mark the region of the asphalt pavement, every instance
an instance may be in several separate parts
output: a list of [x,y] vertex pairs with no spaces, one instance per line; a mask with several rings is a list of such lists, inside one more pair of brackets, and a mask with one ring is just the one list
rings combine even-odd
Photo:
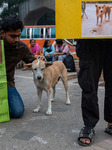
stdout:
[[45,114],[47,110],[47,93],[43,92],[41,109],[39,113],[33,113],[33,109],[35,109],[37,105],[37,99],[36,88],[34,84],[31,70],[24,71],[20,70],[16,70],[15,80],[16,82],[16,86],[24,102],[25,108],[25,112],[22,118],[18,119],[12,119],[8,122],[0,123],[0,150],[112,150],[112,143],[111,141],[112,137],[103,132],[106,126],[106,123],[103,118],[104,96],[104,86],[99,87],[98,91],[100,115],[100,119],[95,129],[96,134],[94,142],[92,146],[88,147],[82,147],[77,144],[77,140],[78,134],[80,130],[84,125],[83,124],[80,105],[81,105],[81,90],[77,82],[77,78],[68,81],[71,105],[67,106],[65,103],[66,99],[64,87],[61,81],[57,84],[56,89],[56,101],[52,103],[52,110],[53,114],[49,116]]

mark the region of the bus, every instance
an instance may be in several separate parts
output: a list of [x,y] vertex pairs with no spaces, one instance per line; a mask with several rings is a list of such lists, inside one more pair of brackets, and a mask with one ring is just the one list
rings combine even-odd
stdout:
[[[56,30],[55,25],[40,25],[42,26],[38,25],[40,26],[25,26],[22,32],[21,37],[21,41],[22,41],[28,45],[30,44],[30,39],[35,39],[36,43],[38,43],[41,49],[42,50],[44,43],[45,40],[48,39],[51,41],[52,44],[56,39]],[[76,53],[76,49],[75,44],[76,46],[76,41],[73,39],[63,39],[65,43],[66,42],[69,45],[71,54],[72,54],[75,60],[75,58],[77,59]]]

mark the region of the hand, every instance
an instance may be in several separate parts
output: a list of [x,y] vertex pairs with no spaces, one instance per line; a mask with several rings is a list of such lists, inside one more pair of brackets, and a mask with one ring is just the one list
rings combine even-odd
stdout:
[[45,57],[40,55],[36,58],[40,60],[46,61]]
[[55,53],[53,54],[52,55],[52,56],[56,56],[58,54]]
[[51,55],[49,54],[45,55],[47,56]]

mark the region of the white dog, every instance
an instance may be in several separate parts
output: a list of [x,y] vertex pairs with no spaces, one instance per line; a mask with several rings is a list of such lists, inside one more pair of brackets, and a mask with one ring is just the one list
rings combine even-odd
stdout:
[[[63,82],[66,92],[66,95],[67,99],[66,104],[71,104],[69,97],[68,89],[67,76],[67,71],[64,65],[61,61],[57,61],[52,64],[49,67],[48,63],[45,62],[41,60],[34,60],[36,61],[32,62],[32,68],[34,80],[34,82],[37,88],[37,92],[39,100],[39,102],[37,108],[32,112],[39,112],[41,103],[42,91],[45,90],[47,92],[48,96],[48,109],[46,113],[48,115],[52,114],[51,105],[51,101],[54,101],[55,99],[55,86],[59,80],[59,78],[61,78]],[[53,100],[51,100],[51,91],[53,87]]]

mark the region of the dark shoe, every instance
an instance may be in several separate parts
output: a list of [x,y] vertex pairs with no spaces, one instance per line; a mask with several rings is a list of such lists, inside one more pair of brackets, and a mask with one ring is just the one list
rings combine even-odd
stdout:
[[[78,144],[82,146],[89,146],[93,143],[95,135],[95,132],[93,128],[85,127],[83,127],[80,132],[79,135],[78,140]],[[90,143],[89,144],[87,143],[83,143],[81,140],[80,142],[80,138],[85,138],[90,139]]]
[[110,127],[105,128],[105,131],[104,132],[112,136],[112,125],[108,126]]

